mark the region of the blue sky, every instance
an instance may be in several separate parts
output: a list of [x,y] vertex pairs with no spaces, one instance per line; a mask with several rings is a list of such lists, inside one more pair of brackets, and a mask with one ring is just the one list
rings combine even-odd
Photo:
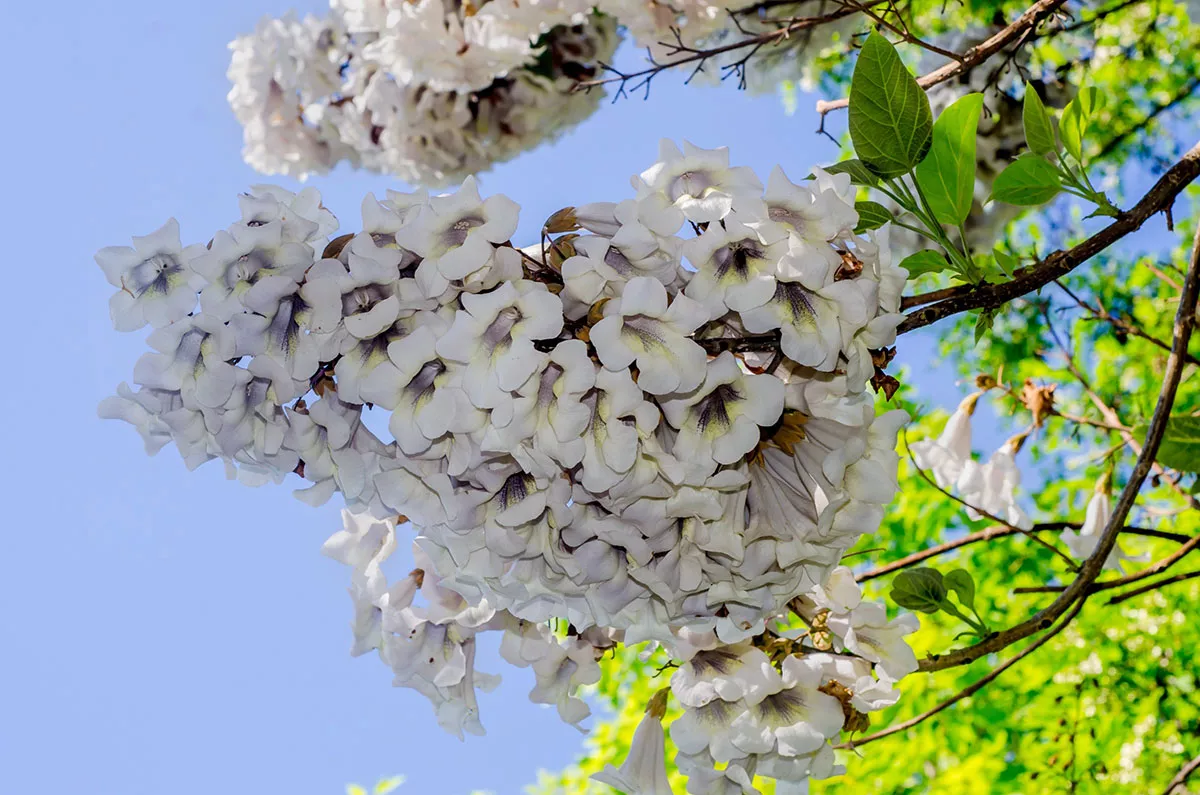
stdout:
[[[347,572],[319,554],[320,543],[339,525],[336,505],[311,510],[282,488],[250,489],[225,481],[219,463],[188,474],[172,449],[148,459],[131,428],[97,420],[94,405],[130,375],[145,335],[112,332],[106,308],[110,289],[92,260],[93,251],[151,231],[174,214],[188,242],[203,241],[237,217],[236,194],[262,179],[241,162],[239,128],[225,103],[227,42],[265,14],[280,14],[292,0],[139,1],[120,3],[19,3],[9,10],[6,52],[10,110],[0,135],[8,158],[2,213],[10,222],[2,337],[11,343],[3,400],[9,465],[5,469],[8,544],[0,559],[0,792],[209,795],[341,793],[344,782],[404,772],[407,793],[463,795],[476,788],[514,795],[542,768],[560,768],[577,752],[581,738],[548,710],[529,704],[527,672],[504,670],[505,684],[481,702],[488,736],[462,743],[438,730],[427,702],[411,691],[391,689],[389,672],[374,658],[349,658]],[[505,192],[523,205],[523,229],[531,241],[543,218],[564,205],[626,196],[629,176],[653,162],[658,137],[688,138],[700,146],[731,145],[735,161],[766,173],[779,162],[796,178],[837,156],[832,143],[816,135],[810,100],[789,118],[776,97],[750,97],[731,88],[685,88],[670,74],[656,82],[652,101],[629,100],[607,107],[571,135],[482,177],[484,192]],[[398,185],[388,178],[343,170],[313,181],[348,230],[357,224],[361,196]],[[929,342],[911,341],[909,351],[929,353]],[[299,10],[322,11],[320,0],[306,0]]]

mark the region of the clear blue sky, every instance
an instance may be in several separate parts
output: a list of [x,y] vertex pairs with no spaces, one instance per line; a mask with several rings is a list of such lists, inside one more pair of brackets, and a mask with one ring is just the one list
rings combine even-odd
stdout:
[[[391,689],[389,672],[374,658],[349,658],[347,571],[318,554],[321,543],[339,524],[336,505],[311,510],[281,488],[250,489],[225,481],[219,463],[188,474],[172,448],[148,459],[130,427],[96,419],[95,404],[130,375],[145,335],[112,332],[105,304],[111,291],[91,258],[95,250],[153,230],[172,214],[180,220],[186,242],[202,241],[237,217],[237,192],[262,179],[240,161],[240,129],[225,104],[227,42],[263,15],[282,13],[293,0],[88,3],[15,3],[5,15],[9,107],[0,134],[7,156],[2,207],[9,229],[1,335],[9,343],[3,402],[7,451],[4,481],[7,544],[0,556],[0,793],[119,795],[337,794],[345,782],[404,772],[413,795],[465,795],[474,788],[515,795],[543,768],[560,768],[577,752],[581,738],[550,711],[528,703],[529,676],[488,660],[480,667],[506,675],[502,688],[481,701],[488,736],[461,743],[437,729],[429,704],[412,691]],[[507,193],[523,205],[523,230],[530,236],[550,212],[568,204],[625,197],[629,177],[653,161],[659,136],[732,147],[735,160],[765,174],[778,161],[796,178],[836,156],[832,143],[817,136],[809,100],[790,118],[775,97],[752,97],[729,88],[688,88],[671,75],[657,81],[652,99],[619,101],[558,142],[483,176],[484,191]],[[356,226],[362,194],[397,186],[386,178],[344,170],[313,181],[347,229]],[[321,11],[320,0],[305,0],[299,10]]]

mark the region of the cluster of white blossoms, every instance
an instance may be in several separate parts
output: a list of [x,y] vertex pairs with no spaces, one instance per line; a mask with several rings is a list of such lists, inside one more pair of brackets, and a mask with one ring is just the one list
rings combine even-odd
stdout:
[[[596,111],[604,92],[575,90],[579,82],[596,76],[612,58],[619,40],[618,27],[663,63],[681,56],[676,46],[695,47],[777,29],[788,21],[756,13],[732,17],[731,12],[752,5],[743,0],[688,0],[670,4],[640,0],[521,0],[515,3],[461,0],[331,0],[331,13],[324,18],[287,16],[263,19],[254,31],[231,42],[229,102],[244,130],[244,158],[261,173],[297,176],[326,172],[341,161],[400,177],[413,185],[441,186],[457,182],[555,137]],[[835,34],[824,26],[795,39],[796,45],[771,48],[771,58],[794,60],[799,52],[815,52]],[[834,24],[862,26],[864,18],[847,10]],[[812,1],[805,13],[827,14]],[[705,73],[721,74],[719,59]]]
[[[633,179],[633,198],[564,209],[549,220],[543,245],[514,248],[518,206],[504,195],[481,197],[472,178],[452,194],[396,193],[364,199],[362,232],[329,239],[338,224],[311,187],[298,194],[261,186],[241,199],[242,218],[205,245],[182,247],[174,220],[153,234],[96,255],[115,292],[110,309],[117,329],[154,328],[133,380],[101,405],[101,414],[133,423],[152,452],[173,441],[190,467],[215,458],[247,483],[280,482],[293,473],[311,483],[297,495],[315,505],[340,492],[348,509],[347,528],[329,541],[327,553],[354,568],[355,653],[378,649],[401,683],[427,694],[452,732],[479,730],[474,691],[495,681],[473,671],[474,636],[485,628],[505,631],[504,658],[536,671],[535,700],[554,704],[569,723],[588,715],[574,689],[597,680],[596,657],[613,644],[661,643],[700,681],[713,654],[761,659],[747,650],[774,637],[779,616],[797,612],[824,641],[781,660],[758,692],[725,697],[736,755],[716,738],[687,752],[699,760],[742,758],[741,771],[791,778],[821,768],[813,754],[838,732],[828,692],[804,710],[796,705],[835,679],[857,711],[877,696],[872,676],[892,682],[911,668],[895,640],[911,625],[887,621],[882,608],[826,595],[844,550],[877,528],[897,487],[899,410],[876,415],[868,388],[878,354],[894,342],[906,272],[892,264],[886,228],[858,236],[849,176],[816,170],[813,180],[797,186],[777,167],[764,187],[750,169],[729,166],[727,151],[662,143],[659,161]],[[397,547],[396,526],[406,520],[417,534],[418,568],[390,587],[380,566]],[[699,721],[713,702],[693,690],[679,696]],[[418,587],[428,604],[412,606]]]
[[441,0],[335,2],[333,13],[325,18],[287,16],[262,20],[255,31],[232,42],[230,103],[244,131],[244,159],[261,173],[297,176],[326,172],[341,161],[400,177],[409,183],[435,186],[457,182],[555,137],[596,110],[602,92],[572,92],[577,80],[597,73],[600,63],[611,59],[618,40],[613,19],[588,12],[586,4],[566,2],[532,3],[528,6],[496,2],[477,9],[470,3],[445,3]]

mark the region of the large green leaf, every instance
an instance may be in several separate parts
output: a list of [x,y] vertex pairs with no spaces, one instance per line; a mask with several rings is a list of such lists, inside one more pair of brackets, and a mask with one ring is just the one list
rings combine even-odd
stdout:
[[1019,206],[1035,206],[1045,203],[1058,194],[1061,188],[1059,175],[1053,166],[1037,155],[1022,156],[1012,163],[996,178],[993,188],[992,198],[998,201]]
[[873,32],[863,45],[853,73],[849,98],[849,129],[855,152],[871,171],[883,178],[891,178],[907,173],[923,159],[930,146],[933,122],[928,98],[904,64],[893,46],[881,35]]
[[1023,123],[1026,141],[1031,151],[1039,155],[1051,154],[1057,150],[1057,143],[1052,120],[1041,99],[1032,85],[1027,83],[1025,89],[1025,94],[1023,108]]
[[946,598],[947,592],[942,575],[934,569],[923,567],[899,572],[892,582],[892,589],[889,595],[894,603],[903,608],[928,613],[937,613]]
[[903,268],[909,272],[908,279],[914,279],[927,273],[936,273],[941,272],[949,268],[950,264],[944,255],[933,250],[926,249],[910,255],[899,263],[899,267]]
[[[1200,417],[1186,416],[1171,416],[1155,459],[1162,465],[1185,472],[1200,472]],[[1146,430],[1144,426],[1136,430],[1143,436]]]
[[976,131],[983,103],[982,93],[972,93],[960,98],[939,115],[932,128],[932,144],[928,154],[915,169],[916,179],[930,206],[936,219],[941,223],[957,226],[965,221],[971,210],[975,182],[976,160]]
[[870,201],[859,201],[854,204],[859,217],[859,222],[853,231],[857,234],[876,229],[893,220],[893,213],[880,203]]

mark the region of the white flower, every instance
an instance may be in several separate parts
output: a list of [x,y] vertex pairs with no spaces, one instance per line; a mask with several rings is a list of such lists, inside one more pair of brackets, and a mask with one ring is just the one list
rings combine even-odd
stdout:
[[866,310],[861,291],[854,281],[846,280],[829,282],[821,264],[814,271],[800,260],[789,255],[780,265],[781,271],[791,271],[776,278],[773,295],[766,303],[739,313],[746,330],[756,334],[781,329],[781,349],[792,361],[821,370],[830,370],[836,367],[839,353],[843,350],[845,339],[843,329],[847,326],[855,330],[866,323]]
[[[431,198],[428,205],[420,207],[412,220],[396,233],[397,242],[421,256],[423,269],[435,268],[445,281],[462,280],[487,265],[493,254],[495,244],[506,242],[516,230],[519,208],[512,200],[502,195],[494,195],[485,200],[480,197],[475,179],[469,176],[457,192]],[[427,294],[432,296],[441,292],[431,290]]]
[[779,681],[780,689],[735,719],[731,728],[732,744],[746,753],[763,754],[775,752],[784,757],[798,756],[816,751],[841,730],[844,719],[841,706],[837,699],[818,690],[821,683],[821,669],[806,659],[790,656],[782,662],[782,675],[774,674]]
[[564,261],[561,269],[566,294],[574,302],[569,309],[572,317],[582,317],[597,300],[620,296],[628,280],[641,276],[653,277],[668,287],[680,277],[680,242],[677,238],[655,235],[640,222],[635,201],[629,200],[616,207],[621,224],[610,237],[585,236],[572,241],[577,254]]
[[673,742],[682,753],[691,755],[708,752],[717,763],[726,763],[743,757],[747,754],[732,743],[734,722],[747,712],[748,707],[744,701],[727,701],[717,698],[702,706],[685,709],[684,713],[670,725],[670,735]]
[[862,603],[855,608],[848,617],[831,617],[826,624],[843,637],[846,649],[876,664],[880,671],[894,682],[917,670],[918,664],[915,654],[903,637],[919,629],[919,622],[916,616],[905,613],[889,621],[884,607],[877,603]]
[[500,417],[509,411],[493,410],[491,416],[492,425],[480,446],[485,450],[511,454],[529,473],[550,478],[580,463],[585,453],[584,433],[592,419],[591,411],[582,401],[583,396],[595,386],[597,366],[588,358],[586,344],[579,340],[568,340],[557,345],[550,353],[543,368],[533,374],[516,392],[516,396],[508,406],[512,416]]
[[[1110,476],[1106,473],[1097,484],[1087,505],[1085,519],[1081,528],[1077,531],[1071,528],[1064,531],[1061,536],[1074,558],[1082,560],[1089,558],[1094,552],[1099,543],[1100,538],[1111,519],[1113,507],[1110,490]],[[1129,556],[1117,542],[1113,547],[1104,563],[1104,568],[1121,571],[1125,560],[1138,561],[1148,560],[1147,556]]]
[[943,488],[952,488],[963,474],[967,462],[971,461],[972,447],[970,421],[982,392],[975,392],[964,399],[948,420],[937,440],[922,440],[911,444],[911,451],[918,466],[930,471],[936,483]]
[[591,340],[604,367],[610,370],[623,370],[636,362],[639,370],[638,386],[653,395],[692,391],[704,380],[706,355],[704,349],[687,337],[709,319],[707,309],[683,295],[676,295],[668,307],[667,289],[658,281],[649,277],[636,277],[627,284],[621,297],[604,304],[605,317],[591,329]]
[[352,656],[359,656],[382,645],[382,612],[376,603],[386,592],[386,580],[380,567],[396,547],[395,527],[390,521],[380,521],[368,516],[356,515],[347,510],[342,510],[344,529],[331,536],[322,547],[322,553],[354,569],[350,591],[355,607],[355,619],[352,624],[354,643],[351,652]]
[[411,334],[388,345],[388,360],[376,366],[363,381],[360,392],[365,399],[392,412],[388,427],[401,450],[410,457],[422,454],[434,443],[449,433],[472,433],[483,428],[487,420],[486,414],[471,405],[461,385],[461,368],[451,369],[435,354],[436,334],[429,326],[420,326]]
[[776,291],[775,275],[779,261],[787,252],[787,244],[783,241],[766,242],[745,221],[751,220],[733,212],[720,223],[713,223],[700,236],[683,243],[683,253],[697,269],[684,292],[687,296],[703,304],[714,319],[730,311],[747,311],[761,306],[773,297]]
[[598,773],[593,774],[592,778],[629,795],[671,795],[672,791],[667,778],[665,763],[665,741],[661,715],[655,715],[649,708],[634,733],[627,757],[619,769],[608,765]]
[[461,299],[464,309],[457,311],[452,327],[437,341],[436,351],[442,358],[466,365],[462,385],[474,405],[482,409],[494,408],[506,400],[530,378],[545,358],[536,348],[533,341],[554,338],[561,333],[564,321],[561,300],[538,282],[521,281],[516,283],[507,282],[492,292],[484,294],[462,294]]
[[682,704],[690,708],[701,707],[718,698],[730,702],[743,700],[750,706],[757,704],[777,687],[778,683],[772,675],[770,661],[763,652],[745,643],[698,651],[674,673],[671,680],[672,691]]
[[119,331],[133,331],[149,323],[152,327],[160,328],[185,317],[196,305],[196,293],[203,285],[203,281],[193,272],[191,263],[204,251],[202,246],[190,246],[185,249],[180,245],[178,221],[170,219],[164,226],[150,235],[133,238],[133,247],[107,247],[96,253],[95,260],[103,270],[109,283],[119,289],[110,300],[110,312],[114,328]]
[[241,378],[247,373],[225,361],[233,357],[222,334],[223,324],[208,316],[201,315],[188,317],[157,330],[148,337],[147,343],[159,352],[142,355],[134,369],[134,381],[140,385],[157,389],[179,391],[186,405],[195,409],[205,408],[216,409],[224,405]]
[[[781,167],[776,166],[769,176],[763,199],[766,205],[768,222],[778,226],[780,231],[812,243],[821,243],[850,235],[858,220],[853,204],[853,198],[848,174],[831,175],[819,168],[811,169],[816,177],[815,191],[791,182]],[[766,225],[760,220],[755,226],[767,234]]]
[[860,604],[862,597],[862,592],[856,581],[852,570],[845,566],[838,566],[830,574],[827,580],[814,590],[814,600],[819,607],[828,609],[834,614],[843,614],[851,612]]
[[627,370],[599,369],[595,376],[595,387],[584,394],[580,402],[588,409],[589,421],[584,431],[583,487],[594,493],[601,493],[615,486],[636,465],[640,440],[639,427],[651,432],[657,424],[658,410],[644,398],[643,393],[632,380]]
[[677,230],[685,218],[695,223],[706,223],[718,221],[727,216],[737,202],[746,202],[748,207],[753,207],[755,201],[760,201],[762,184],[749,168],[743,167],[730,167],[728,148],[705,150],[685,141],[682,153],[672,141],[662,139],[659,149],[659,161],[635,179],[638,201],[650,201],[652,205],[673,208],[674,212],[665,216],[671,220],[665,226],[668,234]]
[[124,382],[117,386],[117,395],[106,398],[98,406],[98,416],[103,419],[119,419],[133,425],[142,437],[147,455],[154,455],[173,439],[172,426],[161,416],[168,412],[173,402],[180,399],[178,393],[170,390],[141,389],[135,392]]
[[1021,435],[1004,443],[982,466],[971,461],[966,465],[958,483],[962,498],[971,507],[966,511],[972,519],[978,520],[982,515],[976,508],[1020,528],[1029,529],[1033,522],[1017,503],[1016,489],[1020,486],[1021,476],[1015,462],[1015,455],[1024,439]]
[[335,216],[323,206],[319,191],[313,187],[307,187],[297,193],[272,185],[254,185],[250,192],[239,196],[239,205],[242,212],[241,222],[255,227],[274,221],[282,222],[284,239],[305,243],[315,248],[324,247],[330,234],[337,230],[339,224]]
[[660,403],[668,422],[679,431],[673,450],[674,455],[691,467],[709,474],[720,464],[726,465],[735,463],[752,450],[760,441],[760,428],[774,424],[779,418],[783,409],[784,384],[772,375],[753,375],[744,373],[733,354],[725,352],[709,363],[703,384],[689,393],[665,399]]
[[243,311],[255,312],[267,316],[273,315],[280,299],[296,291],[305,271],[313,262],[312,249],[305,244],[283,240],[283,222],[274,221],[260,226],[236,224],[227,231],[217,232],[208,251],[195,258],[192,267],[208,282],[199,296],[203,311],[225,321]]
[[547,654],[532,664],[536,679],[536,685],[529,697],[535,703],[555,705],[562,720],[575,726],[590,715],[590,709],[583,700],[574,695],[579,686],[593,684],[599,681],[601,672],[596,660],[595,649],[589,644],[577,638],[568,640],[564,645],[556,644],[550,648]]

